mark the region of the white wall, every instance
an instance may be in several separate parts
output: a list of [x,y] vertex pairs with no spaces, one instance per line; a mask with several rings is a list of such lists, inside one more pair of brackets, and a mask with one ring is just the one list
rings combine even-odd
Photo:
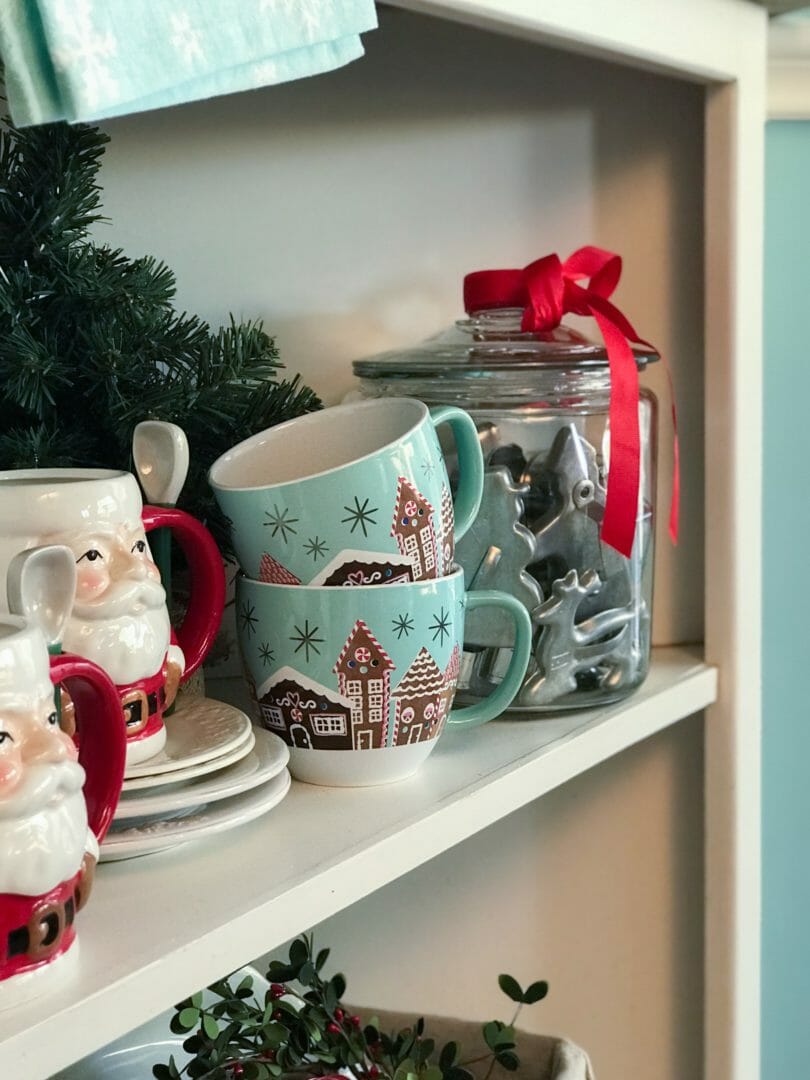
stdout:
[[[460,315],[462,273],[486,266],[521,265],[542,254],[595,242],[623,254],[627,264],[617,300],[641,331],[669,355],[677,381],[684,465],[683,538],[676,552],[669,547],[661,514],[656,585],[655,638],[662,643],[702,637],[702,201],[701,90],[399,12],[382,11],[381,30],[366,37],[367,58],[342,71],[300,83],[116,121],[102,177],[111,225],[98,232],[133,255],[150,252],[166,260],[178,275],[178,304],[218,324],[229,314],[264,317],[291,371],[299,371],[330,402],[352,386],[349,363],[354,357],[416,341]],[[526,1019],[540,1030],[566,1030],[592,1051],[600,1080],[698,1080],[701,1036],[701,739],[698,725],[690,722],[603,766],[332,920],[320,937],[333,945],[359,1000],[482,1016],[499,998],[489,992],[499,971],[550,979],[553,994]],[[662,507],[668,496],[670,434],[662,408]],[[632,1049],[640,1039],[646,1059]]]

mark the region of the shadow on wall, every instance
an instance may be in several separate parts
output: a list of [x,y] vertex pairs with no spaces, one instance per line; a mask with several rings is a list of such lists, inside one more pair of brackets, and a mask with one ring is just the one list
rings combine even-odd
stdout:
[[[285,363],[332,403],[352,388],[351,359],[421,341],[461,315],[461,277],[472,268],[521,265],[550,250],[565,254],[586,241],[599,243],[625,255],[625,276],[616,297],[636,325],[669,356],[676,378],[682,428],[683,536],[677,552],[667,552],[665,513],[659,516],[657,642],[700,640],[702,582],[686,578],[687,568],[702,567],[702,502],[702,147],[693,132],[702,130],[702,88],[415,14],[381,8],[381,29],[365,37],[367,57],[336,72],[286,85],[108,122],[113,139],[103,170],[106,211],[114,223],[97,231],[132,254],[152,253],[166,260],[178,274],[178,304],[219,325],[231,311],[243,318],[262,316],[278,340]],[[671,443],[666,406],[662,410],[661,505],[668,503]],[[662,370],[649,372],[649,383],[666,403],[666,378]]]

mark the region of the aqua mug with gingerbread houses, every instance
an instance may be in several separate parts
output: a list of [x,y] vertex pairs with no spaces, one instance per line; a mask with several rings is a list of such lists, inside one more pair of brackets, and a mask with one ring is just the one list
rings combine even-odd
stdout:
[[[249,578],[277,584],[375,585],[434,579],[454,570],[454,541],[468,530],[477,515],[483,491],[483,460],[477,429],[467,412],[450,406],[430,411],[422,402],[407,398],[385,398],[348,403],[288,421],[240,443],[215,462],[208,476],[219,506],[231,522],[234,547],[242,570]],[[436,428],[445,425],[455,440],[459,480],[453,500]]]
[[[333,786],[362,786],[402,780],[416,771],[433,750],[444,727],[463,729],[483,724],[502,713],[519,689],[530,657],[531,621],[524,605],[507,594],[495,591],[465,591],[463,572],[458,571],[427,581],[394,584],[382,589],[372,585],[344,589],[263,583],[242,577],[237,580],[236,599],[240,646],[260,723],[286,741],[290,748],[290,771],[298,780]],[[458,679],[465,613],[481,608],[496,608],[508,615],[514,625],[514,647],[509,665],[497,689],[482,702],[465,708],[451,709]]]

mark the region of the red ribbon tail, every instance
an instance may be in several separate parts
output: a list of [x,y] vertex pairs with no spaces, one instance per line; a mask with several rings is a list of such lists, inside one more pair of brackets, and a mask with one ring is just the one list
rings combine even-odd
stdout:
[[669,533],[671,541],[676,546],[678,542],[679,525],[680,491],[680,458],[674,385],[671,368],[666,358],[662,356],[669,386],[672,425],[673,429],[673,464],[672,487],[669,518]]
[[606,344],[611,378],[611,390],[609,411],[610,427],[610,456],[606,502],[601,535],[602,540],[627,558],[631,556],[635,535],[638,507],[640,472],[640,439],[638,409],[639,400],[638,377],[635,358],[626,337],[611,319],[595,308],[591,311],[599,327]]

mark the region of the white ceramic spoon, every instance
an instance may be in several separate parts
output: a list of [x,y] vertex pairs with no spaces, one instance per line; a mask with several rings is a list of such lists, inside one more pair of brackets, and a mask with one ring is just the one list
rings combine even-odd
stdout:
[[[176,503],[186,479],[189,465],[189,450],[187,438],[182,428],[172,423],[155,420],[147,420],[136,425],[133,435],[132,452],[135,468],[142,488],[148,502],[157,506],[173,507]],[[171,556],[170,533],[168,529],[162,528],[154,531],[150,544],[167,597],[171,595]]]
[[76,587],[76,567],[74,553],[65,545],[50,545],[29,549],[19,553],[11,560],[7,572],[6,585],[8,606],[11,613],[25,617],[40,628],[51,651],[58,651],[66,623],[73,605]]
[[135,468],[145,496],[150,503],[161,506],[175,506],[187,476],[189,464],[189,449],[185,432],[177,425],[165,421],[147,420],[136,425],[133,435],[132,451]]

